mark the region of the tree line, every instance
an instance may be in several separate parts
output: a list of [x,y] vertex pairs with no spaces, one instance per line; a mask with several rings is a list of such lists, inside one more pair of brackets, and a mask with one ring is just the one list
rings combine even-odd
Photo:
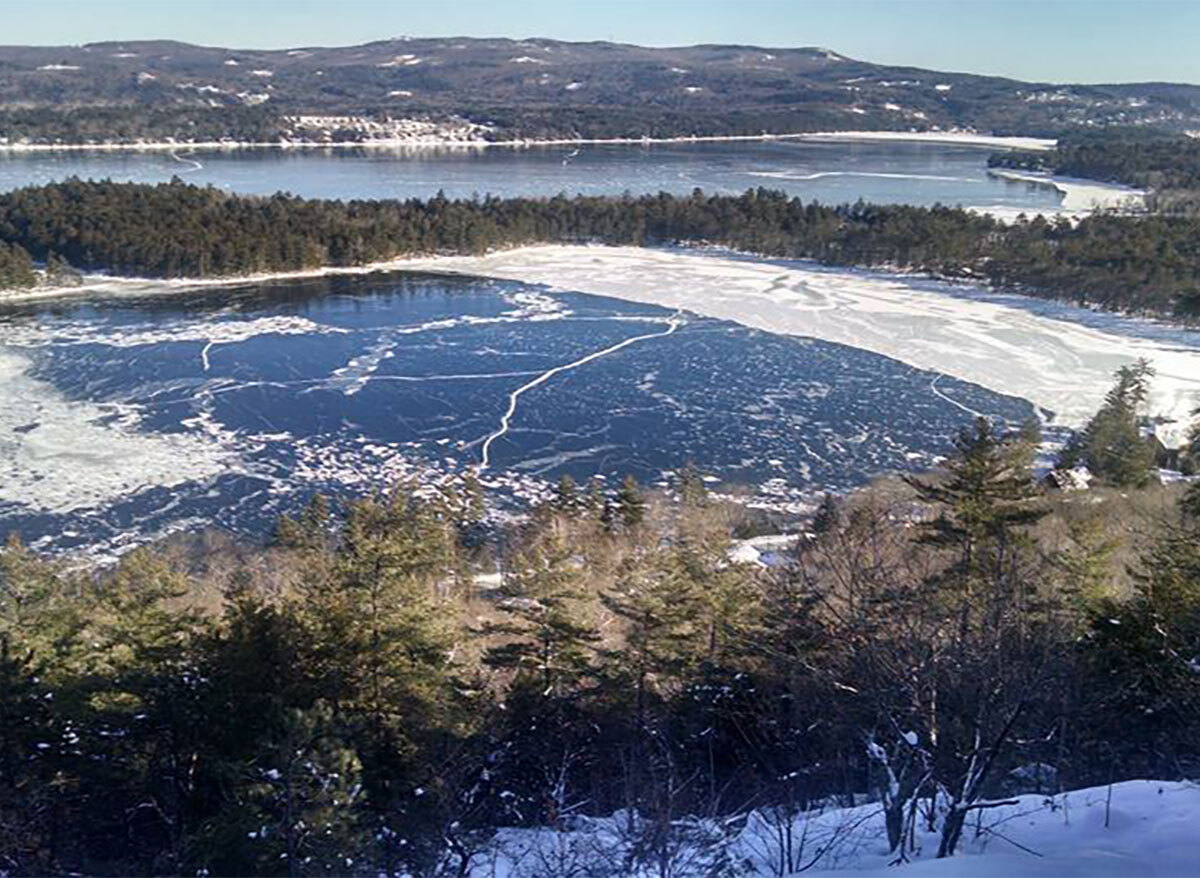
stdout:
[[79,269],[164,277],[206,277],[365,264],[408,255],[446,253],[472,254],[527,244],[590,242],[638,246],[710,243],[767,256],[815,259],[827,264],[896,268],[989,283],[1005,289],[1127,311],[1194,318],[1200,309],[1200,218],[1181,216],[1093,216],[1074,223],[1037,217],[1007,225],[959,208],[864,204],[828,206],[760,188],[739,195],[671,194],[613,197],[495,198],[323,202],[280,193],[269,197],[239,196],[175,181],[156,185],[72,180],[0,194],[0,241],[6,242],[11,260],[46,260],[52,253]]
[[[490,556],[478,543],[481,490],[472,478],[439,487],[401,483],[373,496],[332,504],[318,494],[300,514],[280,519],[272,544],[187,555],[142,548],[99,575],[42,559],[13,539],[0,554],[0,867],[10,874],[466,874],[485,869],[500,826],[568,828],[594,815],[626,814],[619,852],[558,850],[556,862],[529,863],[528,875],[739,874],[722,852],[753,810],[769,827],[771,874],[790,875],[820,850],[796,820],[812,810],[869,796],[885,811],[888,845],[899,861],[910,855],[917,821],[939,833],[939,855],[953,855],[969,823],[999,797],[1142,777],[1194,776],[1200,768],[1200,486],[1182,492],[1143,487],[1132,462],[1100,473],[1116,489],[1080,498],[1046,492],[1032,474],[1036,429],[1009,433],[982,419],[959,434],[942,472],[826,501],[784,566],[767,568],[729,561],[737,512],[709,495],[696,467],[681,468],[668,495],[648,495],[630,478],[616,492],[564,479],[551,499],[502,532]],[[1085,445],[1124,456],[1119,433],[1136,422],[1141,369],[1123,372]],[[485,559],[502,571],[498,584],[474,574]],[[696,816],[716,817],[722,832],[699,832]]]

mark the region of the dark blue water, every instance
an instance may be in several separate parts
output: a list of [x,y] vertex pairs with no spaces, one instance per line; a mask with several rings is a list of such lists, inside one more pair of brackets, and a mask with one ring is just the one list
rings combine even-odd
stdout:
[[[21,368],[5,386],[21,400],[0,401],[0,416],[16,407],[4,456],[25,464],[26,476],[0,484],[0,530],[14,529],[45,548],[113,547],[173,528],[211,523],[245,534],[265,534],[278,514],[301,505],[314,490],[357,493],[408,477],[428,486],[478,465],[485,439],[499,430],[511,393],[549,371],[634,338],[643,339],[549,378],[519,396],[509,431],[493,440],[483,480],[503,503],[528,501],[564,472],[581,481],[597,473],[614,480],[628,472],[651,484],[689,460],[724,486],[750,485],[763,502],[783,503],[808,490],[857,486],[881,471],[928,468],[969,415],[931,390],[934,376],[881,356],[835,344],[767,334],[729,323],[587,295],[551,293],[510,282],[400,274],[279,283],[138,299],[114,299],[7,310],[0,318],[0,346]],[[1030,404],[943,376],[936,388],[971,409],[1017,422],[1033,413]],[[73,436],[60,436],[66,423],[78,423]],[[91,455],[90,450],[109,446],[121,452]]]
[[688,193],[697,187],[713,193],[738,193],[758,185],[832,205],[863,200],[880,203],[1016,208],[1033,212],[1058,209],[1062,197],[1051,188],[989,176],[985,167],[990,148],[922,143],[836,143],[783,141],[720,143],[390,151],[386,149],[281,150],[255,149],[135,153],[119,152],[0,153],[0,191],[74,176],[162,183],[177,174],[187,181],[246,193],[269,194],[280,190],[318,198],[428,198],[443,189],[447,196],[468,198],[474,195],[528,196],[561,194]]

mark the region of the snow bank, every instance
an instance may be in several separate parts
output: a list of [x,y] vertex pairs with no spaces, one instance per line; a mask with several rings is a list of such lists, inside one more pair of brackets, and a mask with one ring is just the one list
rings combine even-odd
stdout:
[[[888,852],[882,811],[876,803],[786,816],[766,809],[723,821],[683,818],[671,825],[687,836],[669,856],[670,875],[715,875],[714,863],[725,861],[741,864],[748,875],[778,875],[784,848],[782,828],[792,824],[790,847],[797,875],[845,878],[856,876],[943,876],[947,878],[1032,878],[1036,876],[1197,876],[1200,851],[1195,829],[1200,823],[1200,786],[1176,782],[1132,781],[1052,796],[1028,795],[1017,797],[1014,804],[988,809],[970,817],[957,856],[936,860],[938,837],[918,823],[917,849],[907,854],[909,863],[890,865],[897,857]],[[662,874],[649,866],[630,869],[626,857],[635,850],[637,817],[622,813],[603,818],[576,817],[569,821],[569,829],[504,829],[496,836],[494,849],[478,857],[470,873],[474,876],[561,874],[621,874],[640,877]],[[570,872],[546,867],[570,865]]]
[[[1126,330],[1130,321],[1108,320],[1080,309],[1053,307],[1064,319],[1055,319],[1022,307],[1020,297],[1004,297],[1010,304],[972,297],[973,288],[910,277],[849,270],[828,270],[802,262],[779,263],[704,253],[591,246],[541,246],[502,252],[482,257],[443,257],[398,263],[407,267],[516,280],[684,310],[772,332],[817,338],[875,352],[926,370],[937,371],[1008,395],[1025,398],[1054,415],[1054,423],[1079,427],[1101,404],[1115,369],[1145,356],[1158,371],[1149,401],[1150,413],[1172,420],[1157,431],[1166,445],[1179,447],[1200,397],[1200,333],[1190,348],[1180,337],[1141,337]],[[1111,325],[1111,330],[1082,324],[1085,315],[1090,323]],[[1065,319],[1077,314],[1081,322]]]

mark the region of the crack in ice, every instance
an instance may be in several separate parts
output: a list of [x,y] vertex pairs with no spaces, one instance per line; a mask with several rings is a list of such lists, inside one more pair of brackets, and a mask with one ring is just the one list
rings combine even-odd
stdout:
[[482,446],[480,470],[486,469],[490,462],[490,447],[493,442],[507,433],[516,410],[518,399],[524,393],[544,383],[559,373],[573,369],[610,354],[638,342],[673,334],[683,322],[680,311],[668,319],[668,327],[665,331],[632,337],[602,350],[591,353],[573,362],[555,367],[543,373],[536,378],[518,388],[510,394],[508,407],[501,419],[499,428],[485,439]]

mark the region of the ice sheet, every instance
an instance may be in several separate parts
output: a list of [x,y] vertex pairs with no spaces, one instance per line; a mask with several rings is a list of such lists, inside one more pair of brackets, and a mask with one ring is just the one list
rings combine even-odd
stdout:
[[971,289],[901,276],[847,270],[835,271],[799,262],[781,263],[694,252],[589,246],[542,246],[502,252],[482,257],[444,257],[409,261],[409,267],[511,279],[691,311],[772,332],[812,337],[873,351],[923,369],[934,370],[1006,394],[1024,397],[1053,414],[1053,423],[1077,427],[1086,422],[1103,400],[1115,369],[1144,356],[1158,370],[1147,406],[1150,414],[1164,419],[1157,432],[1167,446],[1182,445],[1193,411],[1200,403],[1200,333],[1194,345],[1166,337],[1150,338],[1051,317],[1018,307],[969,295]]

